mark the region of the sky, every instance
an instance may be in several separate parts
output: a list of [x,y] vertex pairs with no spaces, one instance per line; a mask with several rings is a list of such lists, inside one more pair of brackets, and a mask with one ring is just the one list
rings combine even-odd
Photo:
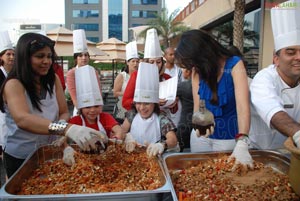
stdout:
[[[7,30],[12,30],[16,26],[23,23],[32,24],[40,23],[59,24],[65,24],[64,15],[64,0],[1,0],[0,25],[0,31]],[[173,11],[178,8],[182,9],[192,0],[165,0],[169,15]]]

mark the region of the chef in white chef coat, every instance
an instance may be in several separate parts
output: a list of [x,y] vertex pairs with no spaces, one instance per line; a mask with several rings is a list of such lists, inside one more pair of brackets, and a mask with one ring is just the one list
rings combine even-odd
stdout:
[[122,125],[125,132],[131,132],[126,134],[125,141],[125,146],[127,151],[130,152],[134,150],[136,145],[147,146],[147,154],[150,156],[155,156],[162,153],[166,150],[178,146],[177,140],[175,132],[176,128],[173,122],[167,117],[165,113],[159,111],[159,86],[158,69],[155,64],[151,64],[142,62],[139,65],[139,72],[137,76],[134,98],[134,102],[135,108],[126,113],[126,117]]
[[254,148],[263,149],[277,149],[283,147],[283,143],[288,136],[291,136],[298,147],[300,147],[300,84],[299,86],[300,75],[300,6],[295,0],[291,0],[281,4],[277,7],[271,8],[271,20],[275,46],[274,63],[258,72],[251,83],[250,88],[252,109],[251,112],[251,127],[249,136],[251,144]]

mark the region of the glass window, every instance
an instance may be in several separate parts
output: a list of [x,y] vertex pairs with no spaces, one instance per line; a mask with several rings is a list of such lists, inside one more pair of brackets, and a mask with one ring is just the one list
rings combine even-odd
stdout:
[[157,0],[142,0],[142,4],[147,5],[157,5]]
[[132,17],[135,18],[139,18],[140,16],[140,11],[132,11]]
[[122,0],[109,0],[108,10],[109,16],[109,38],[114,37],[120,40],[122,40]]
[[132,24],[131,28],[132,27],[135,27],[144,25],[146,24]]
[[132,4],[135,5],[140,5],[141,4],[141,0],[132,0]]
[[75,4],[99,4],[99,0],[72,0],[72,3]]
[[73,29],[84,29],[86,31],[99,31],[99,24],[74,24]]
[[157,5],[158,3],[158,1],[156,0],[132,0],[132,4],[135,5],[142,5],[140,4],[147,5]]
[[195,9],[195,2],[193,2],[195,1],[191,2],[191,11],[194,11]]
[[85,37],[88,38],[86,39],[95,43],[98,43],[99,42],[99,38],[97,37]]
[[157,11],[147,11],[147,18],[156,18],[157,14]]
[[75,18],[79,17],[77,18],[82,18],[82,17],[86,18],[89,17],[93,17],[98,18],[99,16],[99,10],[73,10],[73,17]]
[[132,17],[135,18],[155,18],[157,15],[157,11],[132,11]]
[[202,5],[200,4],[204,3],[204,0],[199,0],[198,3],[198,5]]

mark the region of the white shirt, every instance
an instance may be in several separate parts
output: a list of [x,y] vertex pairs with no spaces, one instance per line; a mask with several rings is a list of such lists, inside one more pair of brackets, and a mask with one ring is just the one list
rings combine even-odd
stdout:
[[293,88],[289,87],[280,77],[274,65],[271,65],[257,73],[252,82],[250,86],[251,100],[251,125],[249,138],[253,147],[260,149],[275,149],[283,147],[283,143],[286,138],[287,137],[280,133],[271,126],[271,120],[275,113],[282,111],[286,112],[292,118],[298,122],[300,118],[300,85]]
[[177,74],[178,78],[178,83],[179,83],[184,80],[182,76],[182,70],[175,64],[174,63],[174,67],[170,69],[166,68],[165,69],[164,73],[165,73],[171,76],[171,77],[175,77]]

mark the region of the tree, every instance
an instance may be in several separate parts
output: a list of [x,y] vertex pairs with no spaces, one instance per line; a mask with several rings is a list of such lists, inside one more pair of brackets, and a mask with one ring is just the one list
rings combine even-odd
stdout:
[[245,7],[245,0],[235,0],[235,4],[234,2],[235,7],[234,11],[233,28],[233,45],[235,46],[243,53],[244,34],[244,25]]
[[172,12],[170,16],[168,16],[168,11],[165,7],[164,9],[162,9],[161,15],[156,15],[156,17],[148,22],[149,27],[141,32],[139,36],[145,39],[147,30],[150,29],[154,28],[157,30],[158,36],[162,37],[163,44],[163,48],[169,47],[171,44],[170,45],[170,40],[171,38],[181,34],[186,31],[189,30],[189,27],[185,26],[183,22],[175,21],[173,21],[177,15],[180,9],[176,9],[176,10]]
[[[233,21],[230,21],[218,26],[212,30],[212,34],[214,35],[215,39],[225,46],[231,46],[234,44],[233,41]],[[245,40],[248,41],[252,41],[255,47],[256,45],[257,47],[259,39],[259,35],[257,32],[250,29],[248,28],[251,27],[251,23],[248,21],[244,21],[243,34],[243,39],[245,39],[243,42],[243,44]]]

